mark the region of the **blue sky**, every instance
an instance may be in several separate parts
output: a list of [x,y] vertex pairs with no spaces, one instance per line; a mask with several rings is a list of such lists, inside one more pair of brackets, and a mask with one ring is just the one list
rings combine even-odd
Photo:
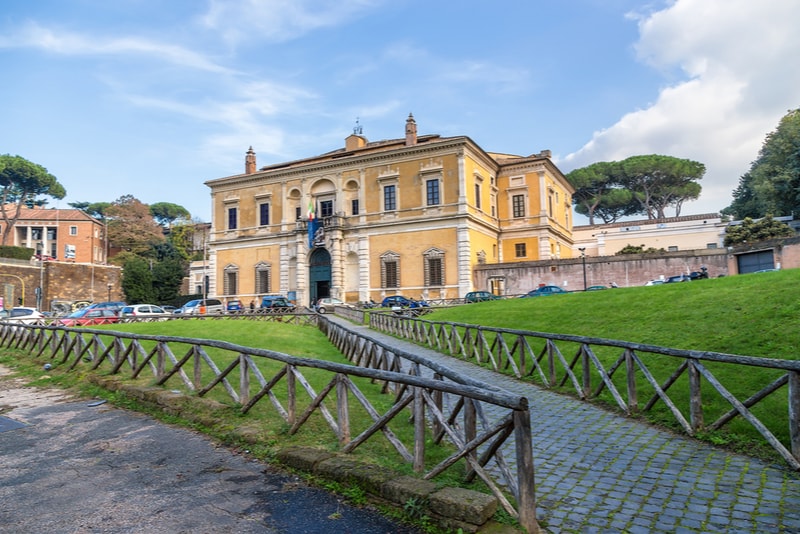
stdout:
[[420,134],[467,135],[486,150],[527,155],[549,148],[563,173],[597,161],[619,160],[632,155],[655,153],[701,161],[707,168],[700,200],[683,205],[682,215],[715,212],[731,204],[731,193],[782,116],[800,105],[800,31],[800,3],[795,0],[659,0],[465,1],[377,0],[36,0],[3,0],[0,10],[0,117],[0,153],[17,154],[46,167],[66,188],[68,197],[56,203],[113,201],[129,193],[146,203],[171,202],[185,206],[196,219],[210,221],[210,195],[204,181],[243,172],[246,149],[255,148],[259,166],[316,155],[341,147],[358,120],[370,141],[403,137],[406,116],[414,113]]

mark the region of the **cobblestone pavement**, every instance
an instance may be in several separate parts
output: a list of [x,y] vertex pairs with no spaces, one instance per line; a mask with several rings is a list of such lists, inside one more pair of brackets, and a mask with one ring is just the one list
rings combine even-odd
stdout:
[[528,398],[531,410],[538,518],[543,527],[550,533],[645,533],[649,532],[800,533],[800,474],[785,467],[721,450],[705,444],[543,389],[393,337],[347,323],[361,334],[437,362],[459,372]]

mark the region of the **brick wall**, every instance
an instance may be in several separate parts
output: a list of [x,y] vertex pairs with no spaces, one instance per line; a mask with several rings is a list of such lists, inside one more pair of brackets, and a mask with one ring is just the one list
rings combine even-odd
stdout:
[[14,285],[14,303],[4,303],[7,308],[18,305],[17,300],[21,295],[24,282],[24,305],[32,307],[37,306],[36,288],[41,285],[43,289],[41,307],[43,311],[50,311],[50,301],[57,299],[66,300],[85,300],[97,302],[106,301],[109,295],[109,283],[111,300],[125,300],[121,285],[122,271],[121,267],[113,266],[59,262],[45,262],[41,265],[15,262],[0,258],[0,283],[4,290],[1,294],[5,296],[5,284]]

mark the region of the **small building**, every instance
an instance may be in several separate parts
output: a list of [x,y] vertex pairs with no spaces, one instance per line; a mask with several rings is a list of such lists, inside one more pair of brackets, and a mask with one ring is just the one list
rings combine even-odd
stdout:
[[[22,207],[6,245],[31,248],[39,258],[81,263],[102,264],[107,263],[107,254],[106,229],[104,224],[83,211],[76,209],[32,208]],[[6,206],[8,217],[13,220],[16,215],[16,206]],[[0,226],[6,224],[0,220]]]

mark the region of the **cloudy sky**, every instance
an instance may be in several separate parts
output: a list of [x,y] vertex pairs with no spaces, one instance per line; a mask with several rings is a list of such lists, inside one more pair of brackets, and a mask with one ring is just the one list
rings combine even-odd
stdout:
[[210,196],[204,181],[243,172],[246,149],[255,148],[259,166],[316,155],[339,148],[358,122],[369,140],[401,138],[409,111],[415,115],[420,134],[467,135],[487,150],[526,155],[549,149],[563,172],[592,163],[651,153],[698,160],[708,167],[700,200],[684,205],[682,215],[715,212],[730,204],[733,189],[755,159],[764,140],[788,110],[800,107],[800,3],[796,0],[561,0],[510,0],[506,2],[394,0],[2,0],[0,7],[0,106],[0,153],[17,154],[46,167],[67,188],[68,198],[55,203],[112,201],[128,193],[147,203],[170,202],[185,206],[197,219],[210,220]]

